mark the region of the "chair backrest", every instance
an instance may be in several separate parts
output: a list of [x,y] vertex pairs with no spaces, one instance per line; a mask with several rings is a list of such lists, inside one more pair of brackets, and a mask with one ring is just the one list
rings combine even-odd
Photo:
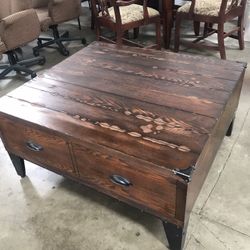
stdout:
[[0,7],[1,5],[0,12],[0,19],[1,19],[19,11],[20,11],[31,8],[31,0],[0,0]]
[[32,8],[35,8],[48,7],[48,5],[50,1],[51,0],[31,0],[32,4]]
[[25,10],[31,8],[32,8],[31,1],[32,0],[9,0],[11,3],[11,9],[12,13],[16,13],[16,12]]
[[12,13],[11,10],[11,1],[9,0],[5,1],[7,0],[0,0],[0,19],[5,18],[5,17],[10,15]]
[[[220,4],[219,15],[224,15],[229,12],[239,7],[243,7],[244,10],[246,5],[247,0],[207,0],[209,4],[210,3],[211,5],[211,1],[213,3]],[[190,9],[190,14],[193,14],[196,4],[199,0],[192,0],[191,6]]]
[[95,16],[98,16],[98,13],[101,13],[102,16],[106,16],[108,17],[109,15],[108,8],[111,4],[110,5],[110,0],[91,0],[91,6],[93,7],[93,11]]

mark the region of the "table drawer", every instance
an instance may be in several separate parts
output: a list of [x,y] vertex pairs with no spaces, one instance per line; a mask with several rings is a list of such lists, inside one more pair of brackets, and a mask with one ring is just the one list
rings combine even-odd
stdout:
[[75,172],[72,163],[67,143],[61,138],[57,136],[50,132],[46,132],[18,122],[9,120],[5,118],[1,118],[1,122],[0,126],[2,135],[6,146],[8,151],[13,153],[25,159],[40,165],[57,170],[61,172],[66,172],[71,173]]
[[100,191],[129,203],[134,204],[141,208],[158,215],[160,217],[181,219],[176,211],[179,197],[177,197],[180,193],[178,187],[178,181],[169,170],[164,171],[160,171],[150,167],[152,164],[140,160],[123,154],[117,151],[98,146],[90,145],[86,146],[73,144],[73,152],[80,177],[84,182]]

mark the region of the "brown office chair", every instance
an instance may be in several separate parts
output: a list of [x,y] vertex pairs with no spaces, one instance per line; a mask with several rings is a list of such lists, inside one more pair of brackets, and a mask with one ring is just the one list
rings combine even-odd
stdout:
[[60,35],[58,29],[58,25],[62,23],[73,19],[77,19],[81,14],[81,4],[80,0],[32,0],[32,5],[31,7],[35,9],[37,13],[41,26],[41,31],[46,31],[50,28],[53,34],[53,38],[38,38],[38,46],[33,49],[34,55],[38,55],[40,49],[45,47],[49,47],[54,44],[57,45],[57,49],[59,50],[62,55],[68,56],[69,52],[64,45],[63,42],[70,41],[80,40],[84,45],[86,42],[85,38],[81,37],[74,38],[70,37],[68,31]]
[[[36,64],[45,64],[45,57],[37,57],[25,60],[19,59],[21,50],[20,51],[20,47],[38,38],[40,31],[40,26],[38,18],[36,12],[32,9],[20,11],[16,8],[17,6],[13,0],[0,0],[0,6],[1,4],[0,13],[0,54],[7,54],[9,63],[7,64],[0,64],[0,79],[4,77],[12,71],[16,71],[18,73],[24,73],[32,76],[32,78],[36,76],[36,73],[27,67]],[[12,13],[17,10],[18,12]]]
[[[153,48],[161,49],[161,34],[160,19],[160,15],[158,11],[152,8],[147,7],[147,0],[143,0],[143,5],[136,4],[137,0],[131,0],[127,1],[123,0],[92,0],[91,3],[92,9],[95,19],[95,24],[97,40],[102,40],[114,43],[121,45],[124,43],[140,47],[144,47],[142,45],[131,41],[125,38],[124,35],[131,29],[135,29],[141,26],[149,24],[155,24],[156,30],[156,44],[149,46]],[[115,41],[102,35],[101,34],[101,27],[106,27],[116,34]]]
[[[203,35],[194,40],[192,44],[201,47],[197,43],[207,37],[217,32],[218,40],[218,49],[220,53],[221,59],[226,59],[226,55],[224,42],[224,38],[229,37],[233,38],[238,39],[240,49],[243,50],[244,48],[244,29],[243,25],[245,8],[247,0],[200,0],[198,1],[192,0],[192,2],[188,2],[178,9],[176,17],[175,42],[175,51],[178,52],[179,51],[180,37],[180,29],[181,21],[184,19],[192,20],[198,22],[204,22],[205,26]],[[232,19],[238,18],[236,28],[226,33],[224,30],[224,24],[229,21],[234,20]],[[218,25],[217,29],[213,28],[214,23]]]

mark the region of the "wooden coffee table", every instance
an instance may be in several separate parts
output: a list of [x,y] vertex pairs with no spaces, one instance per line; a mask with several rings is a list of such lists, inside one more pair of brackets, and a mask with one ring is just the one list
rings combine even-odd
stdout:
[[1,137],[15,167],[17,172],[21,177],[25,176],[24,159],[60,174],[66,176],[154,215],[162,220],[171,249],[181,249],[190,213],[211,165],[225,134],[230,134],[241,90],[246,64],[180,54],[134,48],[117,48],[113,45],[95,42],[49,70],[43,76],[38,77],[0,99],[0,125]]

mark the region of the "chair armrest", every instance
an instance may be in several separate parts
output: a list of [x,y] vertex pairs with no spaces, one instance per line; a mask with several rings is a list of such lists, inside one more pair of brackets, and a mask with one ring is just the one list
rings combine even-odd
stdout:
[[50,0],[49,3],[48,7],[49,11],[49,14],[52,19],[53,22],[57,24],[71,20],[77,18],[81,15],[81,2],[78,0]]
[[[224,15],[225,15],[228,5],[228,0],[222,0],[219,12],[219,16]],[[231,4],[232,5],[234,3],[233,0]],[[231,7],[233,6],[229,6]]]
[[126,1],[122,0],[117,0],[116,3],[117,6],[126,6],[137,3],[139,1],[137,0],[130,0]]
[[189,10],[189,14],[190,16],[194,15],[194,11],[196,2],[196,0],[192,0],[191,5]]
[[40,25],[38,17],[35,10],[31,9],[21,11],[13,14],[2,19],[0,25],[0,32],[1,38],[3,42],[9,51],[10,50],[16,48],[28,43],[29,42],[35,40],[40,34]]

